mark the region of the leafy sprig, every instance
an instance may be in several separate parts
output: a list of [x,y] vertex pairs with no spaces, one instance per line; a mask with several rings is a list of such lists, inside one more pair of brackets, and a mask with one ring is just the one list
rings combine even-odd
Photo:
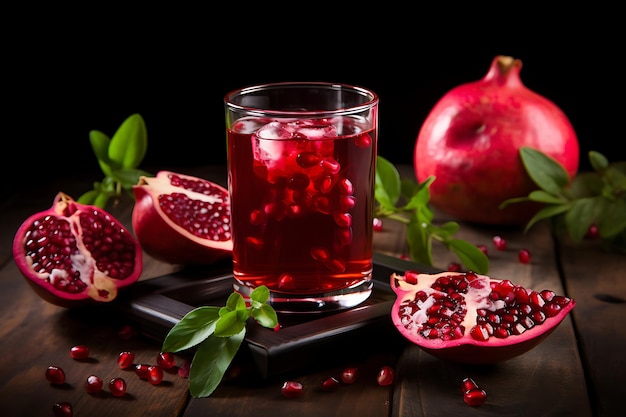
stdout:
[[552,221],[552,226],[557,233],[565,233],[575,242],[579,243],[584,239],[593,224],[597,227],[603,247],[607,250],[626,253],[626,162],[609,163],[608,159],[599,152],[591,151],[588,155],[593,171],[580,173],[571,179],[564,168],[559,162],[542,152],[529,147],[522,147],[519,153],[527,173],[539,189],[531,192],[528,196],[510,199],[502,203],[501,209],[510,204],[530,201],[543,204],[542,208],[531,218],[525,227],[525,232],[538,222],[548,219]]
[[405,178],[401,178],[395,166],[382,157],[378,156],[376,172],[375,198],[378,203],[375,212],[375,217],[392,219],[407,225],[407,239],[411,260],[428,265],[433,266],[432,247],[433,241],[438,241],[456,254],[465,267],[483,275],[488,272],[489,264],[487,256],[475,245],[454,236],[460,228],[457,222],[449,221],[440,226],[433,224],[434,213],[429,206],[430,196],[429,186],[437,179],[431,176],[421,183]]
[[250,303],[248,307],[241,294],[234,292],[230,295],[224,307],[206,306],[199,307],[189,312],[170,330],[165,339],[162,346],[162,351],[176,352],[196,348],[190,368],[189,381],[189,387],[191,395],[196,398],[210,396],[219,384],[245,338],[247,321],[251,318],[264,327],[274,329],[278,324],[277,313],[267,302],[270,294],[268,288],[264,286],[259,286],[253,290],[250,296]]
[[103,181],[94,183],[94,188],[79,197],[78,202],[84,204],[91,204],[105,209],[111,199],[119,199],[124,191],[133,199],[132,186],[137,184],[141,176],[151,176],[153,175],[138,168],[144,158],[147,151],[147,131],[145,123],[141,115],[133,114],[122,123],[112,138],[97,130],[90,131],[89,136],[91,145],[104,176]]

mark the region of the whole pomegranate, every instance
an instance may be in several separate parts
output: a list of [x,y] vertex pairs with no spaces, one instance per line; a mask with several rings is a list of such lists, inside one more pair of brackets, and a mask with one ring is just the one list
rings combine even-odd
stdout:
[[414,150],[414,169],[418,181],[422,182],[431,176],[437,177],[430,187],[431,201],[434,206],[462,220],[480,224],[503,225],[519,225],[527,222],[540,207],[529,203],[512,204],[500,210],[499,205],[508,198],[524,197],[537,188],[528,175],[518,154],[521,147],[532,147],[558,160],[573,179],[578,169],[579,161],[579,145],[576,133],[567,117],[554,103],[524,86],[519,76],[522,66],[521,60],[506,56],[496,56],[483,79],[458,86],[445,94],[433,107],[422,125],[417,137]]
[[109,302],[116,298],[119,289],[130,285],[139,279],[143,267],[141,246],[134,236],[113,216],[99,207],[80,204],[67,194],[58,193],[50,209],[34,214],[24,221],[15,234],[13,244],[13,257],[21,273],[26,280],[42,298],[54,304],[65,307],[75,307],[88,301]]
[[141,177],[139,183],[132,188],[136,199],[132,214],[132,223],[134,231],[144,250],[154,258],[173,264],[209,264],[232,256],[232,243],[230,225],[230,207],[228,191],[223,187],[208,180],[184,174],[167,171],[159,171],[155,177]]
[[505,361],[528,351],[536,346],[553,332],[575,305],[575,300],[556,294],[550,290],[537,291],[526,289],[507,280],[498,280],[471,272],[444,272],[436,274],[420,274],[414,271],[406,271],[403,275],[391,274],[391,286],[397,297],[392,308],[392,321],[401,334],[427,352],[442,359],[460,363],[484,364]]

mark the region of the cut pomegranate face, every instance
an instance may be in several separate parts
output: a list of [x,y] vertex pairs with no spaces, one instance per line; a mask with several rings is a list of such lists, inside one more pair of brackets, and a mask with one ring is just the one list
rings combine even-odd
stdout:
[[391,312],[393,322],[402,335],[429,353],[444,360],[463,363],[494,363],[510,359],[530,350],[546,338],[575,306],[574,300],[547,290],[539,292],[526,289],[507,280],[497,280],[470,272],[465,273],[445,272],[437,274],[420,274],[414,271],[406,271],[404,275],[391,274],[391,286],[397,296]]
[[65,307],[73,307],[81,305],[88,301],[109,302],[115,299],[119,289],[131,285],[139,279],[142,271],[142,250],[137,240],[120,222],[104,210],[98,207],[79,204],[66,194],[58,193],[50,209],[34,214],[24,221],[16,233],[13,243],[13,257],[24,278],[41,297],[54,304]]
[[162,261],[174,264],[212,264],[219,260],[232,256],[232,243],[230,225],[230,207],[228,191],[222,186],[201,178],[167,171],[159,171],[155,177],[142,177],[140,181],[133,189],[136,200],[132,214],[133,230],[146,253]]

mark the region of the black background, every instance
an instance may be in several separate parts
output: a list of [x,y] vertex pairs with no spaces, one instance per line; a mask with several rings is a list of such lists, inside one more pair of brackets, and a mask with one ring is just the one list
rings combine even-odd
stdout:
[[141,167],[155,169],[192,166],[226,162],[223,98],[228,91],[252,84],[279,81],[328,81],[360,85],[376,91],[380,97],[379,154],[396,163],[412,163],[415,138],[429,110],[443,94],[457,85],[484,77],[495,55],[509,55],[522,60],[521,79],[527,87],[552,100],[568,116],[578,134],[581,150],[581,169],[588,169],[587,151],[598,150],[614,161],[626,159],[618,150],[623,140],[623,30],[616,24],[618,12],[597,7],[565,10],[519,9],[502,10],[502,3],[485,4],[483,10],[459,10],[450,4],[438,12],[395,8],[368,9],[358,26],[352,22],[357,18],[320,4],[305,21],[299,13],[281,16],[270,7],[242,16],[245,5],[224,5],[238,10],[225,14],[210,10],[107,10],[77,11],[41,10],[17,13],[12,17],[25,23],[5,39],[3,97],[2,186],[10,191],[58,176],[81,174],[99,181],[102,176],[89,143],[89,130],[98,130],[110,136],[129,115],[139,112],[147,123],[149,150]]

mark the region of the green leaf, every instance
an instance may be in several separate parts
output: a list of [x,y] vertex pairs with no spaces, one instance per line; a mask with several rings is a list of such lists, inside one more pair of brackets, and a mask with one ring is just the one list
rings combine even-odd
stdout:
[[218,318],[219,307],[203,306],[195,309],[186,314],[167,334],[162,346],[162,351],[176,352],[190,348],[199,344],[213,334]]
[[554,195],[558,195],[562,188],[568,185],[570,181],[569,175],[560,163],[554,159],[539,151],[528,147],[521,147],[520,153],[523,163],[528,174],[537,186],[549,193]]
[[92,130],[89,134],[90,143],[102,171],[107,176],[111,176],[114,169],[118,169],[120,166],[110,159],[108,154],[109,146],[111,141],[109,137],[100,131]]
[[626,231],[626,201],[622,200],[618,200],[611,202],[602,198],[602,202],[598,204],[597,224],[600,235],[604,238],[609,239],[613,238]]
[[463,265],[468,269],[480,274],[487,274],[489,269],[489,261],[486,255],[475,245],[463,240],[457,239],[453,239],[449,241],[448,245],[459,258]]
[[278,324],[278,318],[276,312],[269,304],[263,304],[256,308],[253,309],[251,315],[255,319],[257,323],[264,327],[274,329]]
[[535,190],[530,193],[528,197],[530,201],[549,204],[562,204],[568,201],[564,198],[559,196],[555,196],[542,190]]
[[433,265],[431,241],[424,224],[417,219],[416,215],[411,217],[411,219],[407,226],[407,238],[411,259],[416,262],[431,265]]
[[401,183],[399,174],[395,166],[382,157],[378,156],[377,158],[375,187],[375,198],[384,208],[393,210],[400,196],[401,190]]
[[214,335],[220,337],[229,337],[238,334],[241,330],[245,328],[246,323],[245,319],[244,321],[240,320],[239,312],[237,310],[233,310],[227,312],[220,317],[217,322],[215,328]]
[[225,373],[229,367],[244,339],[246,332],[245,328],[238,333],[230,337],[210,337],[203,342],[198,348],[191,363],[189,379],[191,395],[195,398],[207,397],[211,395],[221,382]]
[[595,151],[590,151],[588,155],[590,163],[592,167],[595,171],[600,172],[604,171],[609,165],[608,159],[600,153]]
[[270,297],[270,291],[266,286],[262,285],[254,288],[250,295],[250,297],[253,307],[258,308],[262,304],[266,303]]
[[119,168],[129,169],[130,168],[137,168],[144,158],[147,151],[147,130],[143,119],[140,114],[133,114],[126,119],[118,129],[112,138],[108,150],[108,157],[113,161],[119,164]]
[[590,225],[593,224],[595,216],[595,198],[585,198],[576,200],[571,204],[569,209],[565,215],[565,221],[570,235],[574,241],[581,242],[588,230]]
[[570,203],[566,204],[556,205],[551,205],[543,208],[536,213],[529,221],[525,227],[524,232],[527,232],[533,225],[542,220],[559,215],[566,212],[570,209]]
[[96,199],[100,194],[99,191],[94,189],[86,192],[80,196],[79,197],[77,201],[78,203],[88,205],[93,205]]

